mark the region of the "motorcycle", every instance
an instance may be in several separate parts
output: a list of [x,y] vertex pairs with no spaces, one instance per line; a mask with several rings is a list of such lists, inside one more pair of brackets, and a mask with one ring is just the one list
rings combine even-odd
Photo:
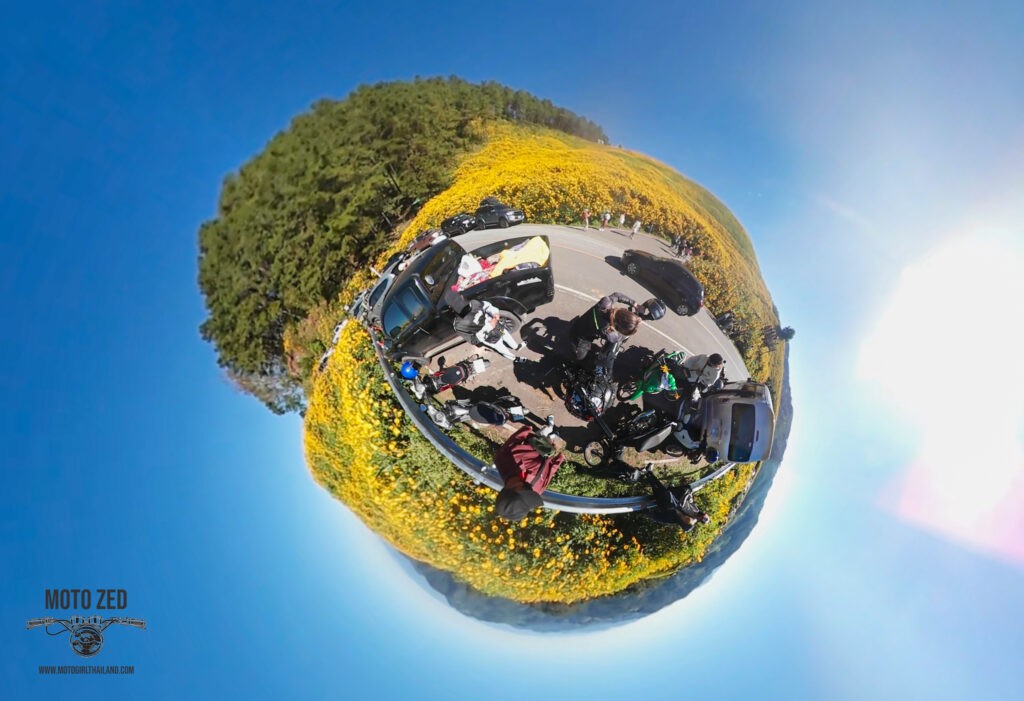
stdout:
[[642,397],[645,403],[655,395],[659,395],[666,402],[690,401],[695,402],[704,394],[720,389],[728,381],[723,371],[718,380],[708,386],[690,379],[682,363],[686,354],[681,350],[669,352],[662,348],[637,379],[628,380],[620,384],[618,392],[618,399],[623,402],[635,400]]
[[681,419],[671,419],[656,409],[647,409],[630,418],[625,419],[613,430],[602,420],[596,421],[604,434],[603,440],[590,441],[584,448],[584,461],[594,468],[613,460],[620,461],[626,448],[633,448],[638,452],[649,452],[659,448],[669,456],[688,458],[691,464],[697,464],[703,459],[710,464],[720,460],[716,449],[707,447],[702,436],[699,440],[692,437],[693,423],[696,413],[684,415]]
[[625,448],[632,447],[638,452],[647,452],[659,448],[671,457],[687,457],[693,465],[704,459],[709,463],[718,462],[718,452],[708,448],[704,440],[704,395],[682,381],[677,389],[672,373],[669,369],[673,356],[682,357],[682,352],[668,353],[663,350],[656,355],[653,361],[643,373],[641,381],[633,381],[634,397],[642,396],[642,410],[633,416],[625,418],[613,429],[599,416],[596,420],[604,439],[590,442],[584,449],[584,459],[590,466],[598,466],[611,459],[620,460]]
[[[421,400],[425,393],[437,394],[453,387],[463,384],[473,377],[485,371],[491,362],[479,355],[475,355],[447,367],[443,356],[438,358],[439,369],[434,373],[424,376],[421,381],[418,372],[411,377],[413,394],[417,400]],[[406,363],[403,367],[402,375],[408,377],[406,366],[412,367],[410,363]]]
[[618,391],[618,399],[623,402],[632,401],[646,394],[656,394],[663,391],[667,391],[672,394],[674,398],[678,398],[678,387],[680,383],[676,378],[682,375],[680,364],[686,354],[682,351],[676,351],[668,352],[666,348],[656,353],[653,359],[641,373],[639,378],[628,380],[620,384]]
[[[589,442],[584,448],[584,459],[588,465],[596,467],[606,463],[610,460],[620,460],[626,448],[631,447],[640,452],[652,451],[662,445],[679,426],[677,421],[668,419],[662,414],[652,409],[640,412],[631,418],[622,420],[616,428],[612,430],[603,419],[597,422],[604,435],[603,439]],[[680,445],[678,450],[665,450],[671,455],[680,456],[685,453]]]
[[559,367],[562,373],[562,386],[566,408],[572,415],[585,421],[591,421],[603,414],[615,403],[617,384],[613,379],[612,370],[615,360],[626,341],[619,341],[618,343],[608,344],[597,353],[594,370],[564,360]]
[[510,395],[489,402],[484,401],[474,402],[468,399],[450,400],[439,408],[428,404],[421,404],[421,410],[425,412],[437,426],[443,430],[449,430],[456,424],[469,421],[496,426],[501,426],[510,421],[523,421],[526,417],[525,410],[517,398]]

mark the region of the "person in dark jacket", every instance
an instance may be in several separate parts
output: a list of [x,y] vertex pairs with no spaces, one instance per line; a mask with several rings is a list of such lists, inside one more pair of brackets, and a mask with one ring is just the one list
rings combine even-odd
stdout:
[[533,426],[525,426],[512,435],[495,453],[494,464],[502,478],[504,485],[497,497],[495,509],[498,516],[511,521],[518,521],[543,503],[540,494],[544,492],[564,460],[564,456],[557,450],[555,442],[558,438],[545,429],[535,433]]
[[656,508],[646,513],[649,518],[659,522],[678,526],[685,532],[690,532],[698,523],[707,524],[710,520],[709,515],[697,507],[693,502],[693,492],[689,484],[673,487],[667,487],[653,474],[649,465],[641,471],[653,490],[653,495],[657,504]]
[[[573,353],[577,361],[582,361],[591,351],[596,340],[602,339],[609,344],[617,343],[636,332],[641,319],[634,311],[637,303],[623,293],[613,292],[600,300],[583,314],[574,318],[570,325],[570,338],[573,348]],[[615,308],[615,302],[626,306]]]

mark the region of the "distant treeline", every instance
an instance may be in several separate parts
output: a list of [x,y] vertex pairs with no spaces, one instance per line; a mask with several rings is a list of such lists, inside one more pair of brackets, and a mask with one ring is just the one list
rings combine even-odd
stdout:
[[217,217],[203,224],[199,232],[199,283],[209,315],[200,328],[203,339],[214,343],[220,364],[238,386],[260,399],[276,414],[303,409],[302,380],[286,363],[284,346],[285,330],[302,321],[317,304],[335,296],[352,273],[386,248],[393,228],[413,214],[419,205],[451,185],[452,174],[461,156],[484,142],[487,121],[504,120],[542,125],[593,141],[608,142],[601,127],[544,99],[491,82],[476,85],[453,77],[361,86],[342,101],[322,100],[271,140],[264,150],[223,182]]

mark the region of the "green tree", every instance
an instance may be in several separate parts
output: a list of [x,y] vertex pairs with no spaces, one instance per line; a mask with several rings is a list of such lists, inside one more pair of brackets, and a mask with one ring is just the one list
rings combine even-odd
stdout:
[[386,248],[393,228],[409,217],[418,205],[449,186],[460,156],[482,143],[481,119],[514,119],[554,127],[591,140],[608,140],[601,127],[545,100],[492,82],[475,85],[454,77],[361,86],[342,101],[321,100],[270,141],[264,150],[223,182],[216,218],[203,224],[199,231],[199,283],[209,315],[200,328],[201,336],[215,345],[219,362],[236,384],[278,412],[300,409],[302,379],[288,369],[283,345],[286,329],[300,322],[312,307],[335,296],[352,273]]

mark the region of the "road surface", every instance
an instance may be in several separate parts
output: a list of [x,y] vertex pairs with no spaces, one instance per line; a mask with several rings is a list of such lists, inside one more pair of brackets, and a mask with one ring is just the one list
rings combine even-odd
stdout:
[[[514,369],[512,363],[485,349],[464,345],[443,354],[449,363],[476,353],[483,353],[492,361],[489,370],[469,381],[460,394],[483,387],[508,388],[538,417],[553,415],[563,437],[577,447],[587,438],[583,422],[571,415],[554,392],[544,389],[540,377],[552,364],[553,355],[569,353],[565,334],[567,322],[586,310],[602,296],[614,291],[622,292],[640,303],[655,295],[620,272],[617,263],[623,251],[632,248],[660,255],[670,255],[667,243],[640,232],[632,241],[626,232],[527,223],[506,229],[474,231],[456,238],[468,251],[505,238],[546,234],[551,246],[551,262],[556,287],[554,300],[525,319],[521,335],[528,347],[518,354],[531,362]],[[616,362],[616,377],[632,376],[642,366],[637,363],[646,355],[640,350],[683,349],[687,355],[719,352],[726,360],[725,376],[734,380],[746,379],[748,375],[741,356],[731,341],[717,326],[708,310],[703,309],[692,317],[681,317],[669,310],[661,320],[643,323]]]

